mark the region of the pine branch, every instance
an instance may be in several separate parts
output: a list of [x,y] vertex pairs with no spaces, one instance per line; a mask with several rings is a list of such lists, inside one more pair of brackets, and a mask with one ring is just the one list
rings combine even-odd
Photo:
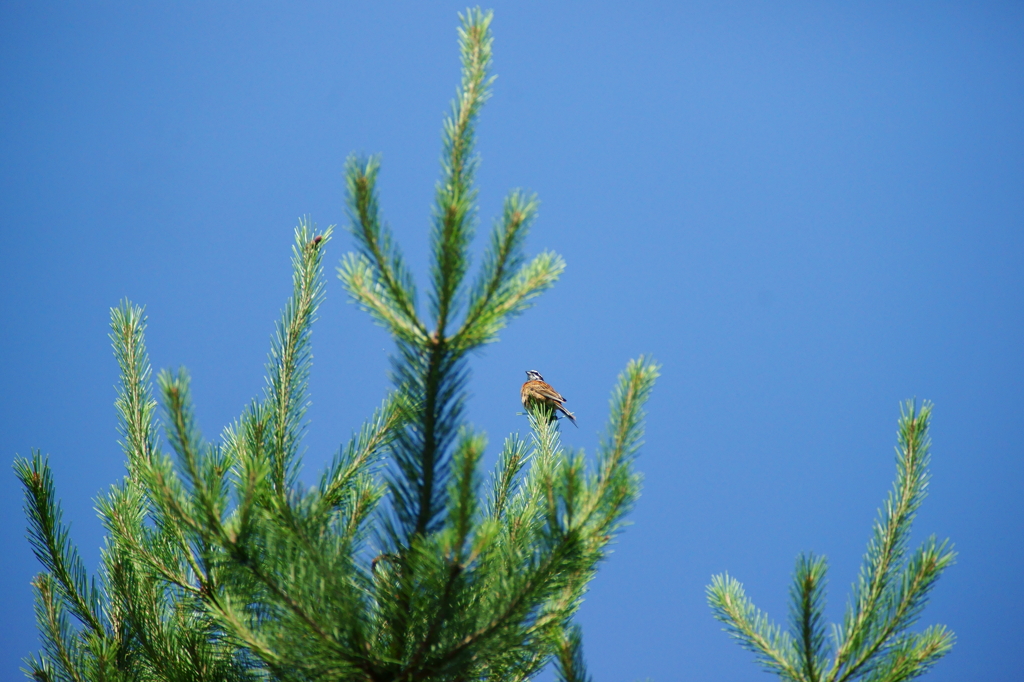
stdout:
[[551,591],[552,584],[567,561],[569,555],[578,550],[578,539],[575,533],[570,533],[562,538],[561,542],[556,545],[539,565],[532,570],[524,566],[523,572],[528,574],[529,578],[521,584],[499,613],[480,628],[464,636],[455,647],[425,664],[423,668],[429,674],[440,672],[455,661],[468,655],[471,649],[487,642],[510,624],[522,620],[537,601],[542,601],[541,594]]
[[449,506],[446,526],[451,537],[446,542],[450,547],[450,560],[457,565],[461,565],[465,558],[466,545],[477,521],[479,479],[478,468],[486,446],[486,437],[481,434],[475,434],[467,428],[462,431],[453,456],[453,473],[448,494]]
[[347,671],[370,670],[359,625],[359,612],[366,608],[353,597],[351,550],[345,537],[335,538],[322,517],[309,515],[315,504],[293,500],[294,506],[276,508],[262,517],[259,532],[252,534],[245,542],[225,540],[226,533],[214,534],[237,566],[261,588],[255,592],[265,613],[253,623],[246,624],[233,602],[253,600],[252,586],[246,581],[235,579],[226,585],[227,592],[211,606],[224,627],[244,641],[259,644],[255,653],[274,670],[291,661],[291,665],[310,670],[323,666],[341,665]]
[[74,545],[70,540],[68,527],[62,521],[62,509],[56,497],[51,470],[47,462],[38,451],[33,451],[31,461],[21,458],[16,459],[14,466],[16,474],[25,489],[25,511],[29,521],[29,538],[34,554],[47,571],[52,575],[53,582],[47,582],[67,604],[72,615],[99,637],[106,634],[99,606],[102,596],[94,582],[89,580],[84,564]]
[[44,647],[47,657],[34,664],[28,660],[30,668],[54,679],[76,682],[86,682],[84,675],[86,664],[85,654],[76,634],[72,631],[61,602],[65,599],[55,593],[64,591],[55,585],[53,577],[48,574],[40,574],[33,583],[36,594],[36,616],[41,631]]
[[825,669],[828,656],[824,617],[825,599],[825,580],[827,565],[825,558],[801,554],[798,559],[790,592],[790,634],[794,643],[802,679],[808,682],[819,682]]
[[202,512],[197,513],[194,499],[189,496],[178,477],[170,458],[165,455],[152,458],[140,472],[140,479],[146,488],[155,508],[154,521],[167,542],[174,545],[174,551],[186,564],[200,584],[201,589],[210,589],[209,576],[201,566],[201,561],[192,544],[192,539],[198,539],[202,544],[200,551],[205,551],[210,535],[210,527],[200,519],[210,519],[210,514]]
[[885,656],[873,668],[865,682],[901,682],[915,678],[925,673],[943,656],[951,650],[954,640],[954,635],[942,626],[932,626],[919,635],[908,635],[899,639],[889,647]]
[[374,319],[394,336],[409,344],[424,344],[427,340],[428,334],[419,321],[409,319],[401,310],[401,304],[393,300],[378,275],[373,263],[361,254],[346,254],[337,270],[338,276],[352,299],[359,307],[369,312]]
[[508,195],[504,201],[502,218],[495,224],[491,237],[491,242],[484,256],[477,282],[470,296],[469,312],[463,324],[463,328],[469,328],[473,326],[475,318],[505,286],[524,261],[523,251],[529,227],[535,219],[539,203],[536,195],[526,196],[522,191],[516,190]]
[[643,406],[648,399],[660,371],[660,366],[643,355],[628,364],[626,369],[620,376],[610,404],[610,411],[607,434],[601,445],[599,460],[603,478],[610,478],[610,472],[620,467],[622,462],[633,456],[642,444],[644,413]]
[[209,527],[219,527],[220,515],[216,509],[213,497],[205,486],[206,480],[200,473],[199,451],[205,446],[195,426],[188,386],[188,376],[183,369],[175,375],[163,371],[158,378],[164,397],[164,407],[167,417],[167,437],[181,464],[192,492],[191,497],[179,478],[169,457],[155,454],[146,460],[139,461],[138,477],[148,490],[157,512],[156,525],[164,532],[203,587],[208,588],[209,577],[201,565],[201,560],[192,544],[191,539],[198,539],[200,543],[199,554],[205,554]]
[[98,501],[98,509],[106,527],[116,546],[124,547],[135,560],[141,560],[165,581],[198,597],[201,593],[200,587],[195,586],[177,562],[168,561],[166,556],[160,556],[150,545],[146,538],[145,521],[146,501],[141,493],[129,480],[124,486],[114,486],[109,493]]
[[501,327],[495,328],[496,323],[503,326],[507,315],[507,299],[515,293],[512,281],[522,267],[524,259],[523,248],[529,227],[535,218],[539,203],[535,195],[527,197],[520,191],[514,191],[505,199],[502,218],[496,223],[491,235],[491,243],[485,254],[478,279],[471,293],[468,312],[458,332],[453,336],[457,345],[469,348],[494,340]]
[[454,594],[457,590],[457,584],[463,569],[461,563],[456,560],[449,560],[446,579],[435,610],[424,637],[415,650],[406,666],[394,678],[398,680],[416,680],[422,662],[425,657],[436,645],[444,624],[452,615],[454,605],[453,600]]
[[152,457],[156,447],[156,432],[154,420],[156,405],[150,384],[151,368],[144,340],[146,321],[143,308],[135,306],[125,298],[118,307],[111,309],[111,339],[120,370],[121,380],[115,405],[118,411],[119,429],[124,439],[121,444],[128,458],[130,471],[136,476],[139,463]]
[[357,480],[362,475],[383,456],[408,418],[408,408],[400,395],[391,395],[363,426],[359,434],[351,440],[347,446],[340,451],[331,465],[322,475],[319,488],[318,513],[324,513],[338,506],[343,496]]
[[716,619],[723,623],[727,632],[745,648],[755,653],[761,666],[785,679],[798,681],[803,679],[792,659],[793,643],[790,637],[776,625],[747,598],[742,584],[727,574],[713,576],[711,585],[707,588],[708,600]]
[[520,314],[531,306],[533,299],[552,287],[564,270],[565,264],[561,257],[551,252],[544,252],[535,257],[532,261],[524,265],[477,311],[470,311],[473,318],[473,325],[465,324],[453,338],[452,343],[454,347],[463,352],[495,341],[499,333],[509,321]]
[[927,601],[928,594],[935,584],[943,571],[955,561],[955,553],[951,550],[948,541],[938,543],[933,535],[921,546],[907,562],[901,573],[899,584],[895,588],[889,601],[886,620],[890,625],[888,629],[891,633],[903,630],[913,625],[919,617]]
[[917,635],[906,632],[916,622],[938,577],[956,558],[947,542],[939,543],[932,537],[907,560],[906,555],[912,521],[926,493],[931,405],[925,402],[919,412],[911,400],[901,408],[896,480],[874,526],[874,532],[842,626],[833,628],[836,649],[833,660],[827,665],[828,649],[824,632],[824,597],[825,559],[802,555],[798,560],[791,592],[791,636],[783,633],[748,601],[739,582],[727,575],[715,576],[708,590],[709,603],[715,615],[742,645],[758,654],[760,664],[786,679],[837,682],[861,679],[877,682],[893,682],[910,679],[922,674],[952,647],[953,635],[939,625]]
[[351,155],[346,162],[345,171],[347,193],[346,202],[351,223],[350,230],[356,239],[359,254],[362,258],[349,258],[339,270],[348,290],[358,302],[371,312],[394,334],[410,342],[423,342],[428,333],[416,314],[416,295],[414,282],[389,229],[380,221],[376,182],[380,167],[379,157],[360,158]]
[[25,666],[20,669],[31,679],[35,682],[55,682],[59,677],[57,672],[53,667],[48,659],[35,655],[30,655],[24,659]]
[[227,624],[227,630],[240,640],[251,652],[263,662],[278,679],[290,679],[284,657],[280,656],[269,641],[260,635],[257,630],[250,626],[249,618],[240,612],[230,598],[226,596],[213,602],[209,606],[212,613],[217,617],[220,622]]
[[158,375],[157,381],[163,396],[168,424],[167,433],[168,441],[175,452],[191,489],[196,493],[203,511],[208,511],[202,503],[206,502],[203,478],[200,473],[200,454],[206,447],[195,425],[194,409],[191,402],[190,385],[190,378],[183,367],[175,373],[163,371]]
[[[130,656],[119,656],[112,651],[103,658],[119,660],[113,667],[129,671],[129,677],[150,675],[159,679],[184,680],[195,678],[197,671],[202,671],[205,678],[212,680],[239,679],[235,676],[218,674],[224,666],[224,657],[217,657],[217,644],[211,636],[209,619],[202,615],[199,601],[167,587],[160,575],[148,570],[148,565],[122,546],[115,545],[106,547],[103,557],[107,580],[114,596],[112,607],[123,616],[126,627],[123,639],[130,644]],[[90,679],[110,679],[107,675],[89,674]],[[185,596],[180,601],[175,596]]]
[[[101,570],[111,595],[106,611],[114,636],[91,645],[97,653],[89,679],[112,679],[113,673],[134,676],[150,670],[165,679],[194,679],[197,675],[210,680],[237,680],[246,678],[246,667],[233,658],[211,629],[211,620],[203,612],[200,600],[212,596],[216,588],[203,564],[209,561],[209,548],[202,539],[204,524],[193,517],[193,510],[200,510],[199,518],[218,516],[226,503],[223,477],[229,465],[220,451],[204,448],[194,424],[186,374],[164,374],[160,381],[167,407],[169,440],[176,451],[197,505],[189,500],[168,459],[156,451],[154,405],[149,384],[150,369],[144,343],[144,319],[141,309],[126,301],[111,313],[112,339],[122,372],[117,404],[130,475],[122,486],[115,486],[97,505],[112,540],[103,552]],[[148,485],[155,506],[143,486]]]
[[645,413],[644,406],[649,398],[660,372],[660,365],[649,358],[641,356],[630,362],[620,375],[610,403],[610,411],[606,433],[599,447],[598,458],[597,487],[584,514],[587,523],[597,517],[595,532],[601,535],[612,534],[639,494],[640,481],[632,469],[632,462],[643,442]]
[[433,285],[431,304],[436,323],[436,337],[443,338],[456,304],[456,295],[468,270],[468,246],[474,231],[476,189],[472,186],[478,158],[474,157],[475,125],[480,110],[490,95],[489,87],[494,79],[488,75],[491,59],[492,39],[489,28],[493,14],[476,8],[460,16],[462,24],[459,35],[462,64],[462,80],[450,113],[444,123],[443,139],[442,176],[436,187],[433,230],[431,234],[432,252],[431,270]]
[[395,521],[391,531],[393,546],[409,546],[413,537],[424,536],[440,529],[446,504],[446,481],[451,452],[463,414],[465,401],[465,386],[468,376],[465,359],[453,353],[443,340],[436,339],[422,350],[399,343],[400,357],[394,361],[393,379],[399,392],[406,397],[411,408],[407,427],[397,435],[392,451],[396,467],[388,474],[388,486],[392,496]]
[[[900,563],[905,554],[913,519],[926,493],[929,442],[928,429],[932,407],[926,402],[918,413],[914,402],[909,400],[901,410],[896,480],[874,529],[874,536],[869,544],[860,577],[855,589],[853,604],[839,633],[840,639],[834,663],[828,679],[838,682],[853,679],[885,645],[899,627],[898,618],[891,618],[885,606],[900,572]],[[934,583],[935,575],[921,587]],[[952,561],[951,555],[942,567]]]
[[267,405],[254,402],[243,414],[233,427],[226,429],[224,435],[224,447],[234,454],[235,466],[231,473],[234,483],[234,490],[237,506],[224,524],[224,539],[228,544],[245,543],[250,533],[258,507],[267,506],[263,501],[270,496],[271,463],[268,451],[270,411]]
[[582,636],[582,628],[577,624],[568,627],[568,632],[563,632],[560,638],[556,660],[555,672],[556,678],[559,682],[592,682],[592,678],[588,673],[583,655]]
[[[449,117],[445,120],[442,177],[437,187],[432,234],[432,282],[431,306],[437,327],[426,339],[407,340],[407,335],[398,336],[400,354],[394,371],[396,385],[416,407],[411,425],[398,440],[395,452],[399,472],[389,480],[397,521],[394,542],[401,546],[438,529],[445,504],[445,480],[453,443],[462,412],[466,374],[464,350],[453,345],[446,332],[468,265],[468,247],[472,234],[475,192],[472,188],[475,161],[473,157],[474,128],[477,115],[488,95],[491,40],[489,29],[491,14],[471,9],[463,18],[459,34],[462,53],[463,79]],[[379,319],[396,318],[400,310],[376,313]],[[356,274],[353,262],[349,261],[348,272]]]
[[492,479],[492,491],[488,506],[488,517],[498,521],[503,518],[506,507],[513,492],[515,484],[518,480],[519,474],[528,461],[527,443],[512,433],[506,440],[499,458],[498,464]]
[[333,228],[329,227],[322,234],[314,235],[316,227],[304,218],[296,229],[293,250],[293,294],[286,306],[274,337],[267,367],[268,382],[267,399],[272,406],[270,423],[272,475],[276,493],[283,496],[294,475],[297,464],[297,446],[301,436],[306,405],[306,389],[311,361],[310,337],[312,324],[323,295],[322,256],[325,244],[329,241]]

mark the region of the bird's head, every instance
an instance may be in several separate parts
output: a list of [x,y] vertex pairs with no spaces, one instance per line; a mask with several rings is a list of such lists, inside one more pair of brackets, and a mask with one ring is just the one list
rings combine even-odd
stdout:
[[542,376],[538,371],[534,370],[527,370],[526,374],[529,381],[542,381],[544,380]]

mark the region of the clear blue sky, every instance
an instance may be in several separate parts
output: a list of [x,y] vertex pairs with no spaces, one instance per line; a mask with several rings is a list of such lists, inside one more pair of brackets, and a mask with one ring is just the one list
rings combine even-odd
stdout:
[[[921,624],[945,623],[959,641],[929,680],[1024,679],[1019,634],[1024,627],[1024,366],[1021,355],[1024,309],[1024,7],[1018,3],[649,3],[632,10],[592,3],[494,2],[496,87],[479,129],[481,227],[486,230],[510,187],[535,189],[544,203],[528,247],[557,250],[569,262],[563,281],[473,363],[471,419],[497,442],[526,424],[516,415],[523,370],[537,368],[568,397],[581,427],[564,433],[568,444],[593,450],[615,376],[631,356],[652,352],[665,366],[650,407],[643,497],[581,611],[590,666],[597,680],[767,680],[712,619],[703,595],[711,574],[727,570],[744,582],[756,603],[782,622],[793,559],[803,550],[824,553],[831,562],[829,616],[840,618],[878,507],[891,483],[898,402],[914,396],[935,401],[932,491],[916,522],[917,540],[932,534],[953,539],[960,557],[939,583]],[[382,152],[383,211],[421,277],[425,270],[428,217],[440,148],[440,123],[459,77],[455,33],[459,3],[96,3],[7,2],[0,6],[0,450],[6,462],[36,446],[49,454],[72,533],[90,566],[97,564],[102,533],[93,500],[124,472],[112,404],[117,375],[107,338],[108,309],[125,296],[148,307],[150,348],[155,367],[189,367],[202,428],[212,438],[259,392],[272,327],[289,291],[289,248],[296,217],[308,213],[321,225],[344,222],[341,167],[350,151]],[[307,469],[313,473],[385,395],[389,340],[345,296],[333,276],[315,337]],[[29,581],[38,568],[25,539],[20,491],[9,469],[0,475],[0,680],[20,679],[19,660],[37,647]],[[343,232],[327,253],[332,264],[351,246]]]

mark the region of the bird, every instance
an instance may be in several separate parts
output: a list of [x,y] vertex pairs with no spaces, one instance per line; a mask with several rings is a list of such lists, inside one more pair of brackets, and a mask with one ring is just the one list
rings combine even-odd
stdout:
[[527,380],[521,388],[521,400],[523,405],[528,411],[534,406],[539,404],[552,408],[552,420],[557,419],[556,412],[561,412],[578,428],[574,414],[565,409],[563,404],[567,400],[544,380],[541,374],[535,370],[526,370]]

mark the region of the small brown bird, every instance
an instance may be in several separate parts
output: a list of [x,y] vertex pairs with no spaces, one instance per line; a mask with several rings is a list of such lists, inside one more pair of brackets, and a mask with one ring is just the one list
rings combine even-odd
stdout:
[[525,371],[528,379],[521,388],[521,398],[523,406],[529,411],[535,404],[541,404],[552,408],[552,419],[556,419],[556,413],[561,412],[578,428],[574,414],[565,409],[563,404],[567,400],[550,386],[543,378],[540,373],[534,370]]

